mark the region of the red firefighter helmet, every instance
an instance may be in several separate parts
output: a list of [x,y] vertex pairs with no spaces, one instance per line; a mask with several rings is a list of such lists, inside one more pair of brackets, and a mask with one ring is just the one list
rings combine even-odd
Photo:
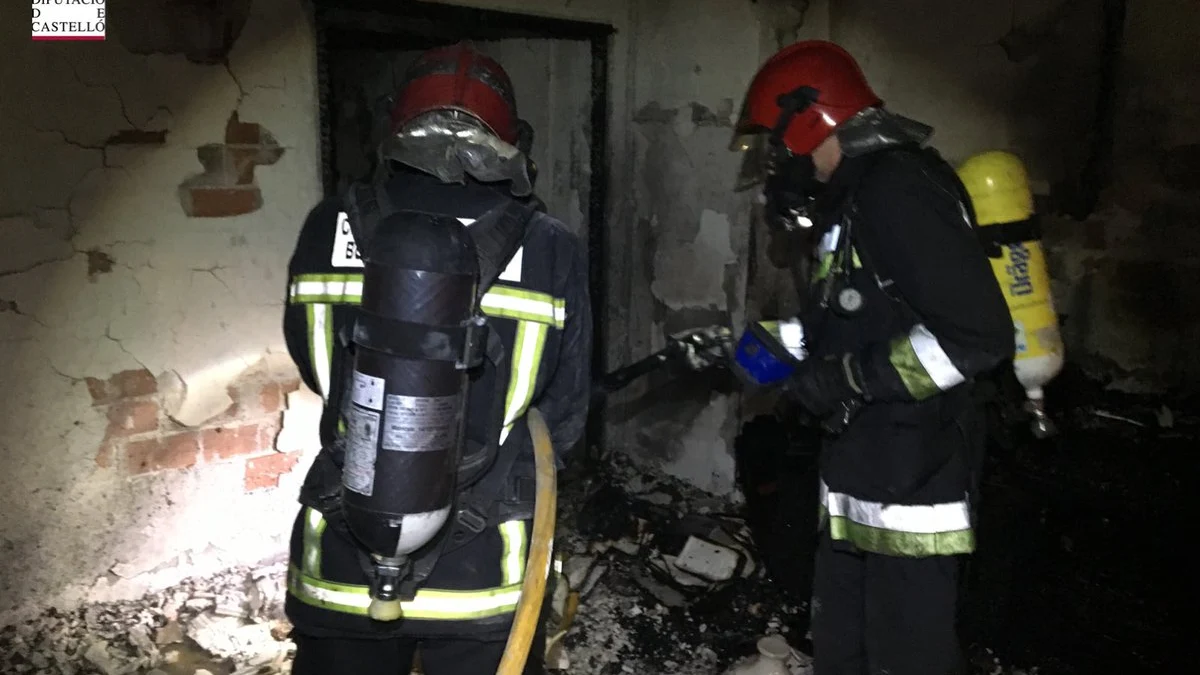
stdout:
[[[839,46],[830,42],[813,40],[797,42],[783,49],[768,59],[753,78],[745,98],[731,149],[746,150],[752,146],[746,137],[777,131],[784,146],[795,155],[808,155],[841,125],[865,109],[883,104],[881,98],[870,88],[860,67],[849,53]],[[788,103],[796,112],[777,130]]]
[[499,63],[477,51],[466,42],[450,46],[431,49],[422,54],[409,68],[393,109],[391,119],[393,134],[415,118],[435,110],[456,110],[470,115],[480,121],[496,136],[510,145],[517,145],[519,129],[516,104],[511,79]]

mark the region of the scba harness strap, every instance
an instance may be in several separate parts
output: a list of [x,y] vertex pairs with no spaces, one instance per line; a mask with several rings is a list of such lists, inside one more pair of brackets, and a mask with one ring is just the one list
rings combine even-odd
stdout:
[[[490,525],[531,516],[532,512],[532,480],[514,469],[523,446],[519,436],[502,445],[499,441],[504,422],[507,381],[500,375],[509,357],[498,334],[489,329],[481,312],[473,324],[449,335],[457,347],[427,356],[441,360],[459,359],[460,366],[472,368],[487,360],[495,368],[496,382],[485,444],[469,440],[459,466],[456,519],[414,558],[412,570],[400,589],[402,598],[410,599],[428,578],[440,557],[467,544]],[[537,216],[537,208],[509,198],[471,224],[470,231],[477,252],[479,268],[477,306],[522,245],[529,222]],[[369,184],[356,183],[347,191],[345,206],[352,234],[363,250],[367,252],[382,219],[406,209],[397,209],[387,192],[386,175],[381,175]],[[340,510],[340,438],[323,462],[321,483],[311,502],[300,500],[324,513],[334,527],[349,537],[342,519],[336,517]],[[421,351],[419,337],[405,334],[406,326],[366,326],[379,330],[391,328],[397,348]],[[338,338],[343,350],[339,370],[349,373],[347,360],[352,359],[353,343],[348,326],[343,326]],[[336,387],[328,404],[340,410],[344,403],[346,387]],[[368,577],[375,573],[368,554],[360,549],[357,554]],[[363,330],[356,320],[354,331]]]

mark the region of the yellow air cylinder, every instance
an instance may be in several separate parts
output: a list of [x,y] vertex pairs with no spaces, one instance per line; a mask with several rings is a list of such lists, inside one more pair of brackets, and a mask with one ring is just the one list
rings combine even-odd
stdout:
[[988,246],[993,271],[1001,287],[1014,322],[1016,344],[1014,371],[1027,396],[1026,410],[1032,415],[1031,427],[1036,437],[1044,438],[1053,434],[1055,429],[1045,411],[1043,388],[1061,372],[1064,361],[1064,348],[1050,290],[1050,282],[1027,173],[1019,158],[1009,152],[989,151],[971,157],[959,167],[958,173],[971,198],[983,239]]

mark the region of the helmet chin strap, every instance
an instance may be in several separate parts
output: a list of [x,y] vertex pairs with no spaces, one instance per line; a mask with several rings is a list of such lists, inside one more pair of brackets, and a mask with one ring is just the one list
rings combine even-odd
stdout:
[[786,146],[783,137],[793,118],[817,100],[818,93],[815,89],[805,86],[779,96],[780,115],[768,138],[767,159],[767,177],[763,189],[767,222],[771,227],[789,232],[810,227],[813,225],[810,213],[815,197],[824,186],[815,178],[815,167],[811,155],[795,155]]

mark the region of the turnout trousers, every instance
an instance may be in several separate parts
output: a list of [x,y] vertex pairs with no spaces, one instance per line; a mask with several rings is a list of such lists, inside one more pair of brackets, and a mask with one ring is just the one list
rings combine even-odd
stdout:
[[821,533],[817,550],[812,601],[812,637],[814,653],[814,675],[950,675],[960,668],[961,658],[956,632],[956,611],[960,560],[955,556],[908,558],[845,550],[831,539],[827,529]]
[[[364,639],[322,638],[293,634],[297,647],[292,675],[409,675],[412,670],[415,656],[419,648],[421,668],[426,675],[495,675],[506,647],[506,639],[484,640],[467,637],[445,638],[398,638]],[[542,675],[545,634],[540,629],[535,635],[523,675]]]

